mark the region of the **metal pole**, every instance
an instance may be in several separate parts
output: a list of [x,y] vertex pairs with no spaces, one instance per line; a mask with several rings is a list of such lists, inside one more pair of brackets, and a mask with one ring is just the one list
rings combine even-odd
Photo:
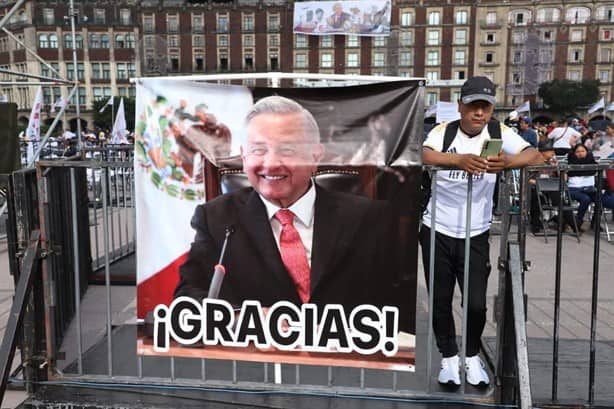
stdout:
[[73,248],[74,272],[74,281],[75,289],[74,293],[75,299],[76,319],[77,337],[78,367],[78,373],[80,376],[83,372],[82,349],[81,319],[80,302],[80,271],[79,248],[78,222],[77,213],[77,196],[76,191],[75,168],[70,168],[71,203],[72,219]]
[[559,344],[560,305],[561,277],[562,236],[563,216],[562,210],[564,199],[564,182],[566,171],[562,169],[559,176],[559,197],[557,237],[555,268],[555,292],[554,311],[553,334],[553,359],[552,382],[552,402],[558,400],[558,366]]
[[109,233],[108,229],[107,198],[107,190],[106,176],[107,170],[105,167],[101,176],[103,200],[103,235],[104,249],[105,271],[106,306],[107,320],[107,341],[108,363],[108,375],[112,377],[113,371],[112,335],[111,308],[110,274],[109,247],[109,242],[108,237]]
[[429,256],[428,297],[428,325],[427,348],[427,391],[431,392],[432,366],[433,323],[434,293],[435,257],[436,235],[436,211],[437,189],[437,185],[436,181],[438,173],[436,169],[432,169],[431,192],[431,220]]
[[[0,73],[10,74],[12,75],[49,81],[42,84],[53,85],[71,85],[72,81],[44,76],[40,75],[15,71],[0,68]],[[17,82],[11,82],[11,84],[18,85],[23,85]],[[33,83],[28,82],[24,85],[33,85]]]
[[[8,35],[15,41],[21,44],[26,51],[27,52],[41,63],[45,65],[49,70],[57,75],[57,77],[51,77],[53,78],[45,77],[40,78],[48,78],[54,81],[59,80],[61,77],[59,72],[45,60],[42,58],[33,50],[21,41],[13,34],[8,30],[2,26],[2,30]],[[72,82],[62,78],[61,80],[70,85]]]
[[599,268],[599,258],[601,234],[600,231],[601,225],[602,205],[601,188],[603,176],[602,170],[598,168],[597,175],[597,190],[595,204],[595,211],[593,215],[594,233],[593,271],[591,302],[591,316],[590,339],[589,372],[589,396],[588,400],[591,405],[594,403],[595,385],[595,363],[596,341],[597,312],[598,304],[598,290]]
[[70,7],[69,11],[71,24],[72,38],[73,71],[75,88],[77,88],[75,108],[76,108],[77,126],[78,149],[81,151],[83,147],[83,144],[81,130],[80,105],[79,94],[80,96],[79,84],[80,84],[78,76],[77,61],[76,33],[76,24],[77,12],[74,6],[74,0],[70,0]]
[[462,392],[464,395],[466,386],[465,377],[465,362],[466,356],[467,334],[468,309],[469,303],[469,269],[471,242],[471,215],[472,193],[472,187],[473,175],[467,172],[467,177],[468,181],[467,188],[466,218],[465,241],[464,263],[463,278],[463,295],[462,293],[463,305],[462,334],[462,339],[460,371],[462,386]]

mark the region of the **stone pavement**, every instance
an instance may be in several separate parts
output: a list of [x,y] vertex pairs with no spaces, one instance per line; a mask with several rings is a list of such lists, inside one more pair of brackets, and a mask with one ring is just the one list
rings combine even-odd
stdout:
[[[561,322],[560,326],[561,348],[558,389],[561,400],[573,399],[577,402],[586,398],[588,392],[586,383],[588,378],[588,341],[590,334],[590,318],[593,244],[592,233],[586,232],[579,244],[573,236],[565,235],[563,239],[563,255],[561,289]],[[526,291],[528,295],[528,314],[527,329],[531,367],[532,392],[537,401],[548,402],[551,393],[552,361],[552,341],[554,306],[554,279],[556,242],[552,237],[546,245],[543,238],[528,234],[527,239],[527,258],[533,264],[526,276]],[[599,298],[596,333],[598,342],[596,352],[598,363],[596,393],[597,401],[614,402],[613,380],[614,372],[608,369],[614,364],[614,298],[609,291],[614,285],[614,244],[602,239],[600,255]],[[4,331],[13,291],[13,281],[8,270],[8,259],[5,239],[0,241],[0,337]],[[497,291],[498,274],[494,269],[490,276],[489,291],[489,315],[485,336],[489,344],[494,344],[495,326],[492,315],[492,297]],[[0,408],[13,408],[26,397],[25,392],[9,391]],[[494,234],[491,238],[491,260],[496,264],[499,248],[499,237]],[[423,309],[426,301],[424,287],[422,283],[418,300],[422,304],[419,309]],[[125,288],[126,305],[133,303],[134,292]],[[462,312],[459,301],[455,305],[458,318]],[[420,278],[422,282],[422,266],[419,262]],[[436,367],[438,361],[432,361]]]

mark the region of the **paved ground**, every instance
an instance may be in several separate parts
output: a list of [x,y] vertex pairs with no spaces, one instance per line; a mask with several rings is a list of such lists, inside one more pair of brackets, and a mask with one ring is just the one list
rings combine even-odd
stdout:
[[[561,306],[559,376],[558,388],[560,401],[573,400],[580,402],[588,396],[588,341],[590,333],[593,239],[587,232],[578,244],[573,236],[564,235],[561,292]],[[550,400],[552,377],[552,349],[555,254],[556,245],[553,238],[546,244],[543,238],[529,235],[527,239],[527,257],[532,263],[531,271],[526,275],[526,290],[529,296],[527,329],[531,367],[532,393],[538,401],[544,402]],[[611,387],[614,382],[614,371],[608,370],[614,363],[614,298],[610,291],[614,284],[613,266],[614,256],[614,245],[602,238],[599,256],[601,273],[599,277],[599,297],[596,333],[598,343],[596,347],[597,371],[596,397],[598,402],[614,402],[614,392]],[[5,240],[0,240],[0,336],[3,334],[13,290],[12,279],[9,274]],[[114,287],[114,324],[130,321],[129,313],[134,307],[134,289],[129,287]],[[13,408],[26,397],[23,392],[9,391],[0,408]],[[489,344],[494,344],[495,326],[490,309],[485,336]],[[100,304],[100,287],[93,287],[84,300],[89,305]],[[499,248],[499,237],[494,235],[491,239],[491,253],[493,262],[497,259]],[[492,297],[497,291],[497,274],[494,270],[490,279],[489,294],[492,306]],[[424,310],[427,294],[421,284],[418,300],[420,310]],[[95,328],[100,317],[93,315],[83,321]],[[87,343],[94,343],[99,333],[91,331],[92,339]],[[460,303],[456,303],[457,315],[461,314]]]

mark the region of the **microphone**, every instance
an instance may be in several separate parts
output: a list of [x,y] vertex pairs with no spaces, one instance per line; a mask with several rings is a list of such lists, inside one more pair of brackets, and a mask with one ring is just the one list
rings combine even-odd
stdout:
[[228,225],[225,229],[225,236],[221,251],[219,260],[217,265],[215,265],[214,270],[213,277],[210,285],[208,294],[207,298],[218,299],[220,290],[226,271],[223,265],[223,261],[226,249],[230,236],[234,231],[233,225]]

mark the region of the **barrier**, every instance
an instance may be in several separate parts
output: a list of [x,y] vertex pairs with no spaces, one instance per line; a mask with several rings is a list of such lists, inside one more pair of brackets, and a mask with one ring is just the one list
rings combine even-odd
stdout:
[[[34,178],[33,172],[14,173],[13,179],[21,182],[9,192],[13,228],[10,242],[19,243],[11,252],[14,257],[14,269],[18,264],[19,254],[31,232],[39,227],[36,219],[40,216],[41,254],[37,261],[41,265],[42,277],[34,277],[34,284],[45,289],[44,306],[31,304],[33,315],[25,316],[24,327],[45,323],[46,343],[25,347],[34,332],[22,339],[22,362],[34,362],[42,355],[45,359],[23,377],[34,389],[47,375],[52,384],[67,385],[79,381],[94,388],[101,385],[131,385],[135,388],[165,385],[179,388],[232,389],[238,393],[242,390],[297,393],[306,392],[334,395],[379,396],[398,399],[442,400],[472,402],[495,402],[531,408],[535,391],[530,379],[530,337],[525,333],[525,305],[522,286],[528,266],[526,261],[527,181],[529,171],[545,169],[541,167],[523,170],[520,180],[519,212],[509,212],[517,198],[512,192],[511,174],[507,175],[502,186],[505,199],[500,241],[498,298],[495,313],[497,324],[496,351],[488,360],[493,363],[497,387],[483,394],[466,388],[450,393],[437,388],[433,375],[431,327],[425,324],[423,356],[419,357],[417,374],[360,369],[253,363],[204,359],[189,362],[176,358],[157,358],[138,356],[125,349],[136,340],[136,326],[119,321],[113,305],[114,295],[120,288],[112,285],[112,262],[128,259],[135,251],[132,165],[129,154],[93,152],[88,161],[40,161]],[[93,273],[98,269],[104,270],[104,286],[102,296],[104,306],[103,337],[98,339],[98,345],[85,345],[84,308],[92,307],[80,300],[91,269]],[[556,280],[553,346],[552,397],[547,403],[557,403],[560,289],[563,233],[561,223],[557,235]],[[593,263],[590,353],[588,357],[588,405],[595,404],[595,361],[599,271],[599,263]],[[58,225],[50,198],[55,194],[49,190],[65,190],[64,214],[65,236],[50,235],[50,230]],[[72,338],[77,355],[60,365],[61,357],[67,350],[63,343]],[[465,349],[467,308],[465,304],[462,316],[463,329],[461,351]],[[55,262],[59,251],[70,260],[71,269]],[[599,258],[600,234],[595,232],[594,259]],[[89,255],[81,249],[84,234],[90,236]],[[428,323],[432,320],[432,296],[428,297]],[[514,216],[520,221],[517,231],[509,231]],[[562,165],[558,169],[565,172],[578,167]],[[598,171],[607,168],[610,164],[593,165]],[[433,201],[437,200],[437,190],[432,190]],[[86,207],[78,201],[88,197]],[[597,205],[595,211],[598,216],[602,209]]]

